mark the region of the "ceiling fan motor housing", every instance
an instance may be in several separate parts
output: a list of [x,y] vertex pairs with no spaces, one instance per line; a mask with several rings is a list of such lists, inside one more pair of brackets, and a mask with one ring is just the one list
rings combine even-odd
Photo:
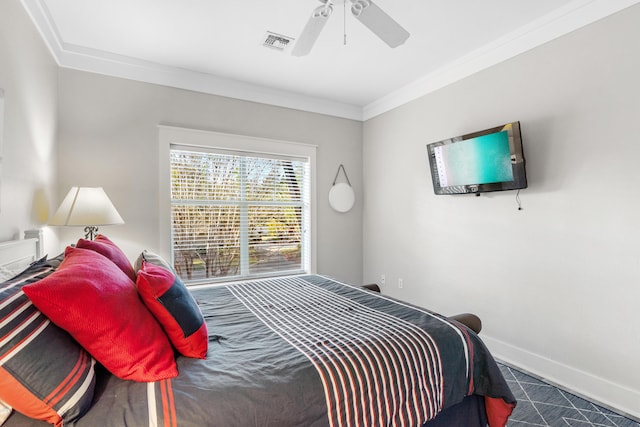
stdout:
[[371,1],[373,0],[319,0],[323,5],[316,8],[304,28],[292,53],[295,56],[303,56],[308,54],[311,50],[333,10],[333,5],[337,3],[341,3],[345,5],[347,1],[351,2],[351,11],[353,16],[391,48],[397,47],[404,43],[411,34],[378,6]]

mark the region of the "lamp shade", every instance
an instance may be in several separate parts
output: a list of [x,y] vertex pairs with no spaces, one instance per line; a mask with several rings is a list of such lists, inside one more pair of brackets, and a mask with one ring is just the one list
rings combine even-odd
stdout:
[[72,187],[53,216],[49,221],[49,225],[64,226],[91,226],[124,224],[123,220],[102,187]]

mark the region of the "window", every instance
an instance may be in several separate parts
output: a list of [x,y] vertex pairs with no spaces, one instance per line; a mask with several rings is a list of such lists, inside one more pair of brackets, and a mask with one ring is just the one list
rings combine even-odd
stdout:
[[[240,278],[261,277],[286,274],[307,273],[312,271],[311,241],[312,157],[280,154],[239,151],[209,146],[189,145],[182,142],[169,143],[171,252],[173,265],[182,279],[187,282],[235,280]],[[224,138],[224,134],[210,134]]]

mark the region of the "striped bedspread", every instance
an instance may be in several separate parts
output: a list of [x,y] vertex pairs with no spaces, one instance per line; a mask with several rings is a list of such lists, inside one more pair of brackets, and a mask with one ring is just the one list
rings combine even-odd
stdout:
[[[274,281],[254,282],[234,286],[229,289],[257,318],[308,358],[318,372],[322,382],[329,414],[329,423],[333,426],[361,425],[365,426],[386,425],[389,420],[395,425],[402,426],[420,425],[432,418],[442,409],[444,401],[442,359],[438,345],[429,333],[413,324],[318,286],[310,286],[302,277]],[[469,371],[468,352],[463,338],[461,338],[467,363],[464,370]]]
[[123,381],[100,371],[96,386],[98,400],[76,426],[278,426],[398,426],[487,425],[486,419],[470,420],[467,412],[459,423],[437,424],[441,411],[450,414],[467,395],[481,395],[488,410],[488,422],[491,427],[503,426],[515,402],[494,361],[479,338],[464,326],[439,315],[357,287],[349,286],[321,276],[303,276],[243,282],[229,285],[197,288],[192,291],[204,314],[210,335],[207,360],[178,358],[179,377],[150,384]]

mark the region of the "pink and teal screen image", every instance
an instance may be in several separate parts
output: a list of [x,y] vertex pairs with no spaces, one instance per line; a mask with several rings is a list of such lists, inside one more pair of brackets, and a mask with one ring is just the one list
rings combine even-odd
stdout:
[[509,136],[507,131],[499,132],[445,145],[434,147],[434,153],[441,187],[494,183],[514,180],[509,143]]

